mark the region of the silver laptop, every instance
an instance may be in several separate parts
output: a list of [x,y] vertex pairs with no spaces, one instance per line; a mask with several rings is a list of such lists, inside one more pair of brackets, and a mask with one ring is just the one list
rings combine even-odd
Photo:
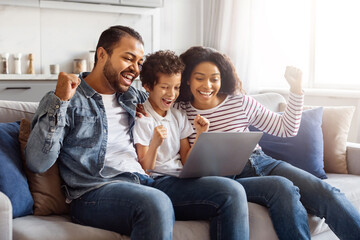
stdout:
[[181,178],[190,178],[206,176],[227,176],[240,174],[263,134],[262,132],[205,132],[200,135],[191,152],[185,164],[182,169],[175,169],[164,171],[147,170],[149,172],[173,176]]

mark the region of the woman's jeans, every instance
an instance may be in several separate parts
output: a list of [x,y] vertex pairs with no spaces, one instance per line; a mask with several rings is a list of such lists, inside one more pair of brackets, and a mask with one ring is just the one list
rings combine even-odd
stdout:
[[[249,239],[248,210],[246,195],[242,186],[231,179],[220,177],[206,177],[191,179],[181,179],[173,177],[160,177],[153,179],[144,175],[126,173],[129,177],[129,181],[122,181],[107,184],[85,194],[71,203],[71,215],[74,222],[113,231],[131,236],[131,240],[144,239],[172,239],[174,219],[181,220],[210,220],[210,239]],[[134,176],[138,178],[133,182]]]
[[309,173],[293,166],[285,162],[276,160],[264,154],[261,150],[257,150],[251,157],[247,165],[241,174],[236,176],[236,180],[245,188],[249,202],[253,202],[267,207],[275,229],[279,239],[310,239],[307,213],[324,218],[326,222],[334,233],[341,239],[351,240],[352,239],[360,239],[360,214],[340,191],[320,179]]

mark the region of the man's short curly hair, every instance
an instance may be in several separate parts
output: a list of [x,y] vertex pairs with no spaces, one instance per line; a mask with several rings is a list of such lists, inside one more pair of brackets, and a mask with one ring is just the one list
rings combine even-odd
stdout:
[[158,74],[160,73],[168,75],[179,74],[183,72],[185,66],[182,62],[179,56],[176,55],[173,51],[167,50],[161,50],[154,53],[147,55],[142,67],[140,74],[140,79],[142,83],[142,86],[148,86],[151,90],[158,81]]

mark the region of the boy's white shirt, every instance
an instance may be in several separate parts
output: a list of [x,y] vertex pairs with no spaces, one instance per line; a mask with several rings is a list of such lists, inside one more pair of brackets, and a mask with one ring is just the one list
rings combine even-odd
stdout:
[[146,174],[137,160],[137,156],[136,151],[130,138],[129,130],[130,128],[128,122],[129,117],[127,111],[121,107],[117,101],[115,94],[111,95],[105,95],[101,94],[104,105],[107,118],[108,128],[108,135],[106,153],[104,166],[100,173],[104,177],[112,177],[116,175],[120,172],[138,172],[142,174]]
[[191,135],[194,131],[188,119],[186,114],[179,110],[171,107],[167,112],[165,117],[160,116],[152,107],[148,99],[144,104],[144,109],[149,115],[149,117],[145,117],[137,118],[133,131],[134,143],[138,143],[144,146],[149,146],[151,140],[156,126],[163,125],[167,130],[167,137],[157,150],[157,157],[154,170],[169,171],[173,170],[176,168],[182,168],[182,165],[179,152],[180,150],[180,140],[186,138]]

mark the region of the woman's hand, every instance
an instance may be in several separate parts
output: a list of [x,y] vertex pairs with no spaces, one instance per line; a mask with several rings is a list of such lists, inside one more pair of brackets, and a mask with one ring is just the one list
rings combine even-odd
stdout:
[[196,130],[196,134],[199,135],[203,132],[207,132],[209,128],[210,124],[209,120],[204,117],[203,117],[198,114],[194,120],[194,125]]
[[303,94],[302,87],[302,71],[299,69],[295,67],[291,66],[287,66],[286,69],[284,76],[288,83],[289,83],[291,92],[296,94],[301,95]]

